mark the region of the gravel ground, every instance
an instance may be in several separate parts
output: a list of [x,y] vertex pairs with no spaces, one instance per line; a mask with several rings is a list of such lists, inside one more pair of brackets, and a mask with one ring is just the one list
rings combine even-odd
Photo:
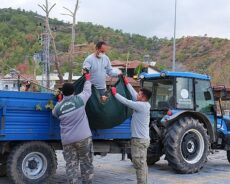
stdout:
[[[167,162],[163,158],[153,166],[149,167],[149,174],[148,183],[151,184],[195,184],[225,184],[230,183],[230,165],[227,160],[225,151],[216,151],[215,154],[210,155],[207,163],[203,169],[199,173],[193,174],[176,174],[167,164]],[[94,180],[94,184],[135,184],[136,180],[135,171],[130,160],[121,161],[121,154],[110,154],[104,157],[98,156],[94,156],[95,175]],[[56,174],[53,179],[51,184],[66,184],[67,182],[65,172],[65,162],[62,155],[62,151],[57,151],[58,163],[58,168]],[[0,180],[0,184],[9,184],[8,178],[3,176]]]

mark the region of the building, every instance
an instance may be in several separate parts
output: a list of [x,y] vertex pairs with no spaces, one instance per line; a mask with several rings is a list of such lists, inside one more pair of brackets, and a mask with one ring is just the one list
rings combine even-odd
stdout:
[[127,76],[130,77],[134,77],[135,75],[135,70],[138,66],[142,65],[142,67],[143,67],[141,72],[154,73],[159,73],[160,71],[153,65],[152,65],[145,63],[142,62],[137,60],[131,61],[126,62],[126,61],[115,60],[111,62],[113,68],[121,70],[123,73],[127,73]]
[[20,91],[22,88],[25,82],[26,83],[28,81],[33,80],[33,76],[31,75],[25,75],[27,74],[21,75],[17,75],[15,76],[8,74],[4,76],[0,76],[0,90],[15,91]]
[[[127,63],[124,61],[115,60],[111,62],[112,66],[114,69],[121,70],[123,74],[127,73],[129,83],[138,91],[140,87],[140,81],[135,79],[135,70],[141,63],[143,67],[142,69],[142,72],[155,73],[159,73],[159,70],[155,69],[157,68],[149,64],[147,64],[137,60],[131,61],[130,61]],[[118,78],[111,77],[107,77],[106,82],[108,87],[112,86],[116,83],[117,79]]]
[[[59,85],[59,81],[60,81],[57,73],[50,73],[50,89],[55,89],[56,87],[57,82]],[[38,75],[37,77],[36,75],[36,80],[42,87],[43,85],[43,79],[42,75]],[[64,81],[68,81],[69,74],[67,71],[65,74],[64,72],[63,79]],[[72,80],[75,81],[81,77],[82,76],[72,76]]]

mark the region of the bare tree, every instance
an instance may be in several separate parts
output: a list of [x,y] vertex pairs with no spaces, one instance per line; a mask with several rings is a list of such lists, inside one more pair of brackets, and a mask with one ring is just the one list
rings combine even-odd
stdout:
[[46,4],[40,5],[38,3],[38,6],[42,8],[42,10],[46,13],[45,22],[46,27],[48,31],[48,33],[51,38],[52,48],[53,46],[55,57],[55,67],[58,73],[58,77],[59,77],[61,83],[65,82],[63,80],[63,75],[61,73],[59,64],[59,60],[56,47],[55,41],[54,37],[50,28],[49,19],[49,14],[50,12],[56,4],[56,3],[54,4],[49,8],[48,0],[46,0]]
[[80,0],[77,0],[75,6],[75,8],[73,12],[69,9],[65,7],[62,7],[68,11],[68,13],[62,15],[67,15],[71,17],[72,17],[72,33],[71,42],[69,50],[69,73],[68,82],[71,82],[72,81],[73,67],[74,52],[75,48],[75,32],[76,18],[76,14],[78,9],[79,1]]

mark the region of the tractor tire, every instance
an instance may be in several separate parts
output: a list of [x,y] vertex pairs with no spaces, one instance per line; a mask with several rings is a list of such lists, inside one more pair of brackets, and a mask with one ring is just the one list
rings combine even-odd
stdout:
[[7,158],[8,154],[6,153],[4,154],[0,154],[0,177],[2,177],[6,176],[7,170],[6,163],[7,165]]
[[153,165],[160,160],[160,157],[158,156],[154,156],[150,154],[150,156],[148,153],[147,160],[147,165],[150,165],[148,166]]
[[176,121],[169,130],[168,130],[164,139],[164,149],[167,160],[169,164],[176,172],[184,174],[196,173],[203,167],[206,161],[209,150],[209,136],[207,135],[207,131],[204,127],[202,123],[198,120],[191,117],[184,117]]
[[127,153],[127,158],[131,160],[129,161],[132,161],[132,154],[131,153]]
[[162,153],[161,149],[162,150],[161,146],[159,142],[156,143],[152,144],[151,144],[148,149],[147,154],[147,164],[149,165],[153,165],[158,161],[159,161],[162,154]]
[[227,157],[229,164],[230,162],[230,150],[227,150]]
[[149,134],[150,136],[150,144],[147,151],[147,164],[150,165],[154,165],[158,160],[159,162],[160,158],[163,154],[163,146],[161,137],[159,136],[157,131],[151,126]]
[[[154,165],[158,160],[159,162],[160,158],[159,156],[155,156],[150,153],[147,153],[147,164],[150,165]],[[131,162],[132,160],[132,154],[130,153],[128,153],[127,156],[128,160],[129,158]]]
[[8,158],[7,163],[7,174],[12,183],[17,184],[29,184],[33,183],[34,184],[49,183],[49,181],[54,174],[55,174],[57,166],[57,160],[55,152],[52,148],[51,146],[44,142],[35,141],[33,142],[29,142],[21,144],[13,148],[13,149]]

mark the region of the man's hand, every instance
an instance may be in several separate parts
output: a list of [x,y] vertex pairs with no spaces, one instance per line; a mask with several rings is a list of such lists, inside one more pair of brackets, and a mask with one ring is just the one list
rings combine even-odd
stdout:
[[117,91],[116,87],[112,87],[111,90],[112,95],[115,96],[117,92]]
[[128,78],[125,76],[123,76],[123,80],[126,86],[129,82],[128,81]]
[[118,70],[117,74],[118,76],[122,76],[123,74],[121,70]]
[[89,71],[87,68],[83,68],[81,72],[82,74],[83,75],[90,72]]
[[63,95],[61,93],[57,95],[57,101],[60,102],[62,101],[63,97]]
[[86,80],[86,81],[90,80],[91,76],[89,73],[85,73],[84,76]]

